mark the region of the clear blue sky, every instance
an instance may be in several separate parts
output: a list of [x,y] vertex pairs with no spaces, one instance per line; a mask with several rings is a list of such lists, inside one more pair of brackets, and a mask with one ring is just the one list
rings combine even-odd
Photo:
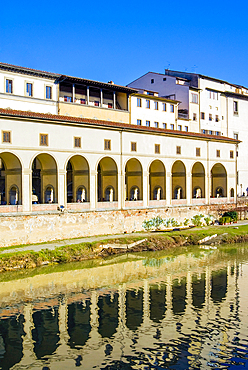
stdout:
[[195,1],[149,1],[119,2],[115,0],[101,1],[53,1],[37,2],[13,0],[1,2],[0,19],[0,61],[12,64],[102,81],[112,80],[118,84],[125,85],[148,71],[163,73],[165,68],[184,71],[195,72],[225,80],[234,83],[248,86],[247,62],[248,58],[248,28],[247,23],[248,3],[242,0],[238,2],[218,1],[210,1],[202,3]]

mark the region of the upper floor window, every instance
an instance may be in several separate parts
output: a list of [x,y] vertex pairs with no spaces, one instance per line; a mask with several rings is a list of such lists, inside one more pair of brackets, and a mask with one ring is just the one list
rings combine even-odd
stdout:
[[174,124],[170,124],[170,129],[173,130],[174,130]]
[[13,93],[13,81],[8,79],[6,79],[6,93]]
[[194,93],[192,93],[191,96],[191,102],[194,103],[198,104],[198,95]]
[[147,99],[146,102],[146,108],[150,109],[150,100]]
[[230,157],[231,159],[234,158],[234,151],[231,150],[230,153]]
[[220,157],[220,150],[216,150],[216,157]]
[[46,86],[46,99],[52,99],[52,87],[50,86]]
[[135,142],[131,142],[131,151],[136,152],[137,150],[137,143]]
[[141,107],[142,106],[141,99],[142,98],[137,98],[137,107]]
[[217,114],[215,117],[215,122],[219,122],[219,118]]
[[155,144],[155,154],[160,154],[160,144]]
[[200,154],[200,148],[196,148],[196,156],[198,156],[199,158]]
[[40,145],[43,146],[48,146],[48,134],[40,134]]
[[146,126],[149,127],[150,127],[150,121],[147,120],[146,122]]
[[174,113],[174,105],[172,103],[170,106],[170,112]]
[[234,114],[238,114],[238,101],[234,101],[234,106],[233,104],[234,110]]
[[188,132],[188,126],[185,126],[185,131]]
[[238,140],[238,133],[234,133],[234,139]]
[[177,146],[176,149],[176,154],[181,154],[181,146]]
[[74,137],[74,147],[81,148],[81,137]]
[[166,103],[162,103],[162,110],[165,111],[166,111]]
[[163,128],[166,129],[167,129],[167,124],[165,123],[163,123]]
[[209,114],[209,121],[212,121],[212,114]]
[[139,119],[137,119],[137,125],[141,125],[141,120]]
[[154,104],[154,109],[157,110],[158,110],[158,102],[155,101]]
[[220,132],[218,131],[216,131],[216,135],[219,136],[220,136]]
[[2,142],[5,143],[11,143],[11,132],[9,131],[2,131]]
[[205,117],[205,112],[201,112],[201,119],[203,119],[204,121]]
[[178,130],[181,131],[182,131],[182,125],[178,125]]
[[154,79],[151,79],[151,84],[155,83],[154,82]]
[[159,123],[158,122],[154,122],[154,127],[157,128],[159,127]]
[[109,140],[105,139],[104,142],[104,149],[107,150],[111,150],[111,140]]
[[193,121],[196,121],[197,119],[197,114],[195,113],[193,113]]
[[26,96],[28,96],[32,97],[33,95],[33,84],[31,83],[26,83]]

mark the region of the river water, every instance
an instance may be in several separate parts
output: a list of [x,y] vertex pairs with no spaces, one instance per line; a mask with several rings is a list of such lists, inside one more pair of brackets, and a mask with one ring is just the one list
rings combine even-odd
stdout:
[[39,269],[7,273],[0,275],[0,369],[87,369],[248,369],[248,245],[239,245],[221,246],[216,249],[186,248],[169,251],[123,255],[114,258],[64,265],[45,267]]

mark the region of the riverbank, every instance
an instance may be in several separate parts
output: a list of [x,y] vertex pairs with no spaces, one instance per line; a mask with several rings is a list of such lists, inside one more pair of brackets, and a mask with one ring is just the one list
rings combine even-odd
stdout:
[[28,269],[53,264],[84,261],[99,258],[104,258],[112,255],[137,252],[166,250],[184,246],[203,244],[205,243],[200,243],[205,237],[212,237],[206,243],[211,244],[239,243],[248,241],[248,224],[239,223],[226,226],[209,226],[209,227],[159,232],[122,234],[107,236],[101,236],[81,239],[73,239],[69,241],[60,241],[52,243],[52,250],[51,243],[39,245],[21,246],[14,248],[7,248],[1,251],[0,258],[0,272],[22,269]]

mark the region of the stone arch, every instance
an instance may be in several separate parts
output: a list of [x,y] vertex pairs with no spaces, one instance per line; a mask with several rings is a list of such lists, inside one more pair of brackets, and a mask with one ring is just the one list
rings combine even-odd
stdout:
[[225,168],[221,163],[217,163],[212,167],[211,172],[211,196],[214,197],[226,197],[227,195],[227,173]]
[[[2,152],[0,155],[0,204],[3,205],[12,203],[15,204],[22,204],[22,166],[19,158],[15,154],[8,152]],[[14,202],[13,194],[10,192],[12,187],[14,187],[18,190],[18,194],[16,193],[17,197]],[[11,196],[11,201],[10,199]]]
[[150,196],[150,200],[161,200],[166,199],[165,193],[166,194],[165,188],[166,190],[166,174],[165,167],[162,161],[158,160],[154,160],[151,164],[149,168],[149,178]]
[[67,161],[66,170],[67,192],[67,203],[84,202],[89,202],[90,198],[89,197],[89,165],[87,160],[83,156],[79,155],[74,155]]
[[111,195],[111,201],[116,201],[118,200],[118,169],[115,160],[110,157],[103,157],[99,162],[97,168],[97,186],[98,202],[105,201],[110,201],[105,199],[105,193],[107,189],[112,189],[113,191],[113,198]]
[[171,174],[172,172],[172,195],[173,199],[186,199],[186,169],[184,163],[179,160],[173,163]]
[[[143,200],[143,170],[140,161],[135,158],[132,158],[127,161],[125,168],[125,199],[128,200]],[[138,199],[132,199],[132,195],[137,194],[138,191]]]
[[202,163],[201,162],[197,162],[193,165],[191,173],[192,175],[192,198],[205,198],[205,169]]
[[[57,203],[57,164],[53,156],[49,154],[45,153],[41,153],[36,156],[33,160],[32,165],[32,191],[33,193],[32,198],[32,202],[47,203]],[[50,188],[50,199],[48,193],[48,188]]]

